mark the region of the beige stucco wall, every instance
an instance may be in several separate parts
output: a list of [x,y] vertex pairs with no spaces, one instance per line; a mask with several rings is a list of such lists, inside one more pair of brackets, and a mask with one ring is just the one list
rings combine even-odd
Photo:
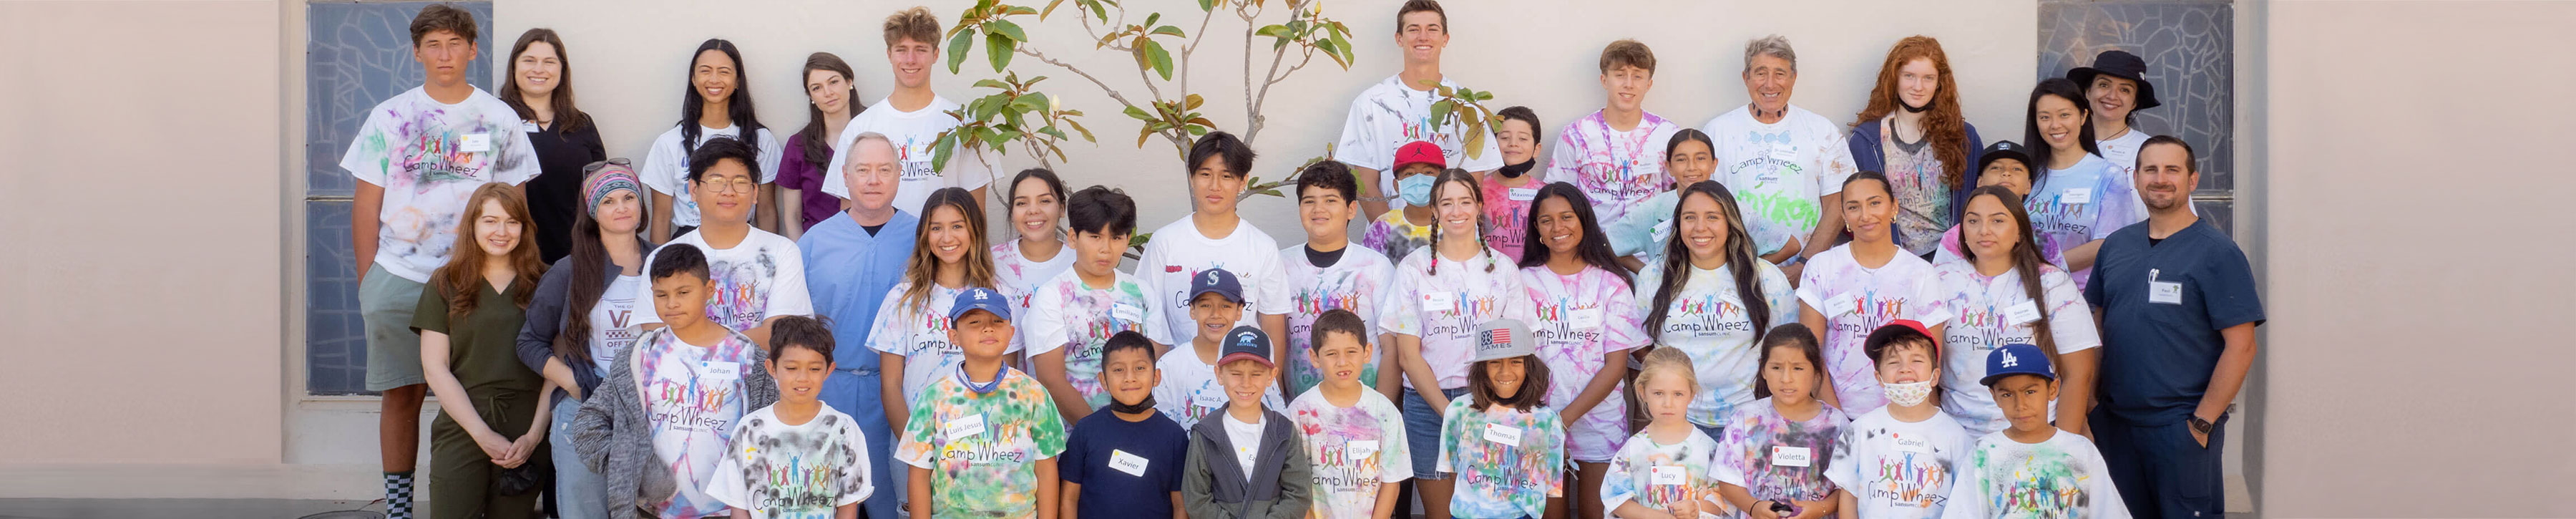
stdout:
[[2565,211],[2576,178],[2554,168],[2576,129],[2576,62],[2562,50],[2576,46],[2576,2],[2286,1],[2271,4],[2269,60],[2267,162],[2254,174],[2268,178],[2267,374],[2262,479],[2263,513],[2280,517],[2427,516],[2576,517],[2565,490],[2576,481],[2575,405],[2565,395],[2568,297],[2576,287],[2563,262],[2576,255],[2575,229]]

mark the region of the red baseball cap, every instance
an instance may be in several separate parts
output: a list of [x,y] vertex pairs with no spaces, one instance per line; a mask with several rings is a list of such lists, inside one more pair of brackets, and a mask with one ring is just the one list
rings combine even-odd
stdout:
[[1432,165],[1437,168],[1446,169],[1445,161],[1442,149],[1436,144],[1426,141],[1413,141],[1401,146],[1395,154],[1391,170],[1400,170],[1406,166],[1418,163],[1424,163]]

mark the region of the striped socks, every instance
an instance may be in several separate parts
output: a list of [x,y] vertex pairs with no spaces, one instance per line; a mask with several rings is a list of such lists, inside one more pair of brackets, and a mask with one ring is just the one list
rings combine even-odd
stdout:
[[386,499],[386,519],[413,519],[412,509],[414,478],[413,472],[406,471],[398,473],[384,473],[384,480]]

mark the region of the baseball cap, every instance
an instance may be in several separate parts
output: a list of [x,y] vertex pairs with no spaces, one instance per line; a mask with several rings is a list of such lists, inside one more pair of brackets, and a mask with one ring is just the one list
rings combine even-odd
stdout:
[[1008,299],[993,289],[980,287],[972,287],[960,293],[956,298],[948,316],[951,321],[951,327],[954,328],[956,321],[967,312],[975,310],[984,310],[1007,321],[1011,316]]
[[1245,302],[1240,284],[1235,274],[1220,268],[1213,268],[1201,272],[1192,279],[1189,300],[1194,301],[1200,295],[1211,292],[1217,293],[1234,303],[1241,304]]
[[2040,376],[2054,381],[2058,378],[2053,372],[2048,358],[2037,346],[2026,344],[2008,344],[1991,352],[1988,356],[1986,374],[1980,381],[1981,385],[1991,386],[1996,381],[2006,376],[2027,374]]
[[1534,338],[1525,324],[1517,319],[1498,319],[1481,324],[1478,328],[1476,334],[1477,343],[1473,360],[1478,362],[1531,355],[1535,354]]
[[2023,163],[2026,169],[2031,169],[2033,165],[2027,147],[2018,143],[2007,140],[2000,140],[1991,144],[1982,151],[1976,168],[1981,171],[1998,159],[2012,159]]
[[1913,337],[1921,337],[1931,344],[1931,356],[1937,364],[1940,354],[1939,342],[1933,339],[1927,328],[1918,321],[1907,319],[1897,319],[1879,327],[1870,333],[1864,340],[1865,353],[1875,362],[1882,348],[1895,341]]
[[1426,141],[1413,141],[1400,146],[1396,153],[1390,171],[1400,170],[1408,165],[1419,163],[1426,163],[1442,169],[1447,169],[1442,149],[1436,144]]
[[1256,361],[1266,366],[1275,366],[1275,362],[1271,358],[1271,343],[1266,333],[1255,327],[1249,326],[1237,326],[1228,332],[1220,351],[1221,356],[1217,364],[1221,366],[1239,360]]

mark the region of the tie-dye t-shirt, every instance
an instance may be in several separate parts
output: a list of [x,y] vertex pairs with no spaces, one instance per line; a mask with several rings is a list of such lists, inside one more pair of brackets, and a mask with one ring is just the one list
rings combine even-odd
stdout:
[[1156,343],[1171,344],[1173,340],[1162,316],[1163,309],[1154,293],[1147,291],[1129,274],[1113,271],[1115,281],[1110,288],[1094,289],[1082,283],[1079,271],[1065,270],[1034,288],[1032,303],[1020,320],[1021,327],[1014,339],[1024,338],[1031,357],[1062,349],[1065,379],[1095,409],[1111,402],[1100,375],[1103,370],[1103,349],[1109,337],[1123,331],[1137,331]]
[[875,318],[874,330],[865,346],[876,351],[904,357],[902,386],[906,400],[919,399],[924,388],[941,379],[953,375],[964,357],[962,350],[950,340],[949,333],[953,327],[949,312],[962,289],[932,284],[925,301],[919,305],[908,304],[905,295],[912,285],[907,281],[898,283],[890,289]]
[[[1828,459],[1839,438],[1841,428],[1849,423],[1845,414],[1831,406],[1820,405],[1816,415],[1805,421],[1791,421],[1780,414],[1769,397],[1737,408],[1725,423],[1712,471],[1718,481],[1744,488],[1757,500],[1817,501],[1827,498],[1837,487],[1824,475],[1830,464]],[[1740,510],[1729,517],[1744,517]]]
[[[2064,266],[2064,251],[2110,235],[2121,228],[2145,220],[2147,215],[2133,185],[2133,177],[2119,174],[2120,169],[2098,156],[2088,154],[2074,166],[2063,170],[2051,169],[2034,185],[2025,205],[2031,219],[2035,240],[2048,261]],[[2071,273],[2079,289],[2087,282],[2091,269]]]
[[1361,246],[1378,251],[1388,258],[1407,258],[1412,252],[1429,244],[1433,230],[1431,226],[1413,224],[1399,211],[1389,211],[1371,222],[1362,234]]
[[727,505],[705,492],[715,475],[718,462],[728,455],[738,419],[745,415],[743,370],[762,370],[762,349],[740,333],[728,333],[722,342],[705,347],[685,343],[667,328],[652,330],[639,339],[630,355],[656,457],[671,471],[680,491],[655,509],[660,517],[702,517],[727,514]]
[[373,106],[338,166],[358,180],[384,188],[379,220],[377,249],[372,263],[401,278],[424,284],[432,272],[446,263],[472,192],[486,183],[519,184],[537,176],[540,166],[532,145],[520,127],[522,120],[508,104],[477,88],[459,104],[441,104],[417,86]]
[[[1185,341],[1157,359],[1156,365],[1161,375],[1161,382],[1152,390],[1156,409],[1189,431],[1200,421],[1224,412],[1230,399],[1217,376],[1218,367],[1208,362],[1215,354],[1203,359],[1190,341]],[[1285,401],[1276,384],[1268,384],[1263,397],[1263,405],[1268,409],[1282,409]]]
[[[1441,259],[1436,274],[1431,271],[1437,251],[1426,247],[1405,258],[1398,266],[1396,281],[1385,301],[1388,306],[1385,331],[1419,338],[1421,354],[1437,380],[1440,388],[1416,388],[1421,391],[1467,387],[1467,370],[1475,348],[1474,331],[1486,321],[1526,315],[1528,301],[1519,270],[1489,249],[1465,261]],[[1409,376],[1404,382],[1406,388],[1415,388]]]
[[1895,115],[1890,113],[1877,126],[1882,155],[1882,170],[1894,192],[1892,197],[1899,207],[1892,228],[1898,244],[1909,252],[1918,255],[1932,253],[1938,245],[1940,229],[1957,224],[1956,215],[1952,212],[1953,187],[1944,180],[1944,165],[1936,154],[1937,148],[1928,141],[1915,144],[1912,151],[1894,137]]
[[[1628,283],[1614,272],[1590,266],[1573,275],[1558,275],[1545,265],[1521,269],[1534,320],[1528,322],[1536,339],[1538,355],[1550,370],[1552,381],[1546,401],[1560,407],[1577,399],[1606,364],[1608,354],[1647,345],[1636,298]],[[1628,433],[1626,406],[1615,390],[1568,427],[1567,455],[1580,462],[1608,462]],[[1617,360],[1624,370],[1626,357]]]
[[[1754,400],[1753,387],[1759,356],[1757,345],[1761,330],[1756,330],[1743,297],[1735,282],[1731,264],[1707,270],[1690,267],[1689,279],[1685,280],[1665,310],[1669,312],[1655,344],[1676,348],[1691,357],[1699,388],[1686,414],[1691,422],[1702,427],[1718,427],[1734,409]],[[1752,261],[1762,293],[1758,296],[1767,306],[1770,327],[1797,321],[1797,298],[1785,274],[1768,262]],[[1637,279],[1640,322],[1644,317],[1663,281],[1662,262],[1650,263]]]
[[1600,490],[1605,510],[1615,510],[1624,503],[1633,501],[1657,511],[1666,511],[1673,504],[1695,499],[1701,500],[1700,510],[1716,515],[1731,515],[1723,499],[1717,497],[1717,483],[1713,478],[1712,467],[1718,447],[1718,443],[1696,427],[1690,427],[1683,442],[1668,445],[1653,440],[1651,431],[1641,431],[1627,438],[1612,460]]
[[932,507],[934,517],[1033,517],[1036,513],[1036,462],[1057,456],[1066,448],[1066,427],[1044,387],[1033,379],[1006,367],[1000,369],[991,393],[975,393],[957,370],[939,378],[912,401],[913,416],[901,433],[894,457],[906,464],[931,470]]
[[[739,126],[718,129],[701,126],[699,137],[693,147],[683,148],[680,127],[675,126],[658,136],[651,146],[645,159],[635,171],[639,179],[656,193],[673,198],[669,220],[673,226],[701,226],[701,210],[691,192],[698,185],[687,180],[691,150],[717,137],[743,140]],[[759,163],[752,173],[758,183],[767,184],[775,182],[783,156],[784,147],[769,129],[763,128],[755,132],[753,139],[758,150],[754,159]]]
[[[1963,261],[1936,266],[1945,293],[1952,298],[1948,306],[1956,316],[1943,331],[1941,408],[1966,428],[1973,437],[2001,430],[2009,425],[1988,389],[1980,383],[1986,371],[1985,359],[1992,350],[2008,344],[2036,344],[2036,321],[2022,321],[2016,314],[2036,319],[2038,310],[2045,308],[2054,343],[2060,352],[2075,352],[2099,347],[2102,343],[2089,308],[2067,274],[2053,265],[2040,265],[2044,304],[2031,301],[2016,269],[1997,276],[1981,276],[1970,263]],[[2049,410],[2054,421],[2055,405]]]
[[1548,498],[1565,496],[1563,476],[1567,461],[1562,446],[1565,439],[1561,420],[1555,409],[1542,405],[1523,412],[1497,404],[1482,411],[1475,410],[1471,394],[1452,399],[1445,411],[1437,470],[1456,475],[1450,510],[1454,516],[1464,518],[1543,517]]
[[[1394,277],[1394,263],[1377,251],[1363,247],[1343,247],[1339,260],[1329,267],[1317,267],[1307,259],[1304,244],[1280,250],[1280,259],[1285,268],[1295,308],[1287,316],[1286,344],[1291,357],[1287,374],[1291,391],[1300,394],[1322,382],[1323,375],[1307,352],[1312,351],[1311,328],[1322,312],[1333,309],[1349,310],[1361,318],[1364,324],[1362,341],[1374,345],[1373,352],[1382,352],[1392,344],[1377,344],[1383,306],[1379,298]],[[1375,385],[1380,372],[1380,356],[1373,356],[1366,364],[1359,379],[1363,385]]]
[[1767,125],[1754,118],[1745,106],[1713,118],[1702,129],[1714,139],[1718,171],[1712,177],[1736,196],[1758,246],[1766,252],[1776,251],[1790,236],[1807,243],[1821,219],[1820,197],[1840,193],[1843,180],[1857,172],[1847,141],[1840,133],[1840,126],[1822,116],[1791,104],[1782,120]]
[[[747,331],[757,327],[769,317],[789,315],[813,315],[814,311],[806,282],[802,253],[793,240],[752,227],[740,242],[728,249],[716,249],[706,244],[702,231],[693,231],[676,238],[663,248],[685,244],[697,247],[705,255],[716,289],[706,301],[708,318],[735,331]],[[636,312],[635,319],[639,324],[661,324],[657,311]],[[640,286],[639,303],[652,301],[650,281]],[[650,273],[653,261],[648,257],[642,271]]]
[[731,507],[750,511],[753,519],[833,519],[835,507],[857,503],[876,492],[875,482],[868,480],[872,462],[863,432],[851,418],[822,403],[819,412],[803,424],[787,425],[778,418],[775,405],[752,411],[735,425],[730,451],[718,462],[706,492]]
[[1612,128],[1602,112],[1597,111],[1566,125],[1560,132],[1557,145],[1552,153],[1547,178],[1571,183],[1586,193],[1599,221],[1617,221],[1639,202],[1667,189],[1673,181],[1663,170],[1663,151],[1674,133],[1682,128],[1653,113],[1642,113],[1638,124],[1626,132]]
[[1499,174],[1487,176],[1482,182],[1486,245],[1502,253],[1508,258],[1520,258],[1529,219],[1537,193],[1545,184],[1543,175],[1536,170],[1524,174],[1532,178],[1530,183],[1518,188],[1502,185]]
[[2091,442],[2076,434],[2050,429],[2051,437],[2037,444],[2024,444],[1998,432],[1978,439],[1942,516],[1949,519],[2127,519],[2131,516],[2106,467],[2103,457]]
[[1875,269],[1860,266],[1847,244],[1815,255],[1804,270],[1797,292],[1800,302],[1817,310],[1826,320],[1825,330],[1817,330],[1828,370],[1844,413],[1864,413],[1884,405],[1886,399],[1875,377],[1875,367],[1865,354],[1865,338],[1877,328],[1899,319],[1915,320],[1927,328],[1939,327],[1951,319],[1948,293],[1943,292],[1936,271],[1921,258],[1898,250],[1886,263]]
[[1402,482],[1413,474],[1401,411],[1381,393],[1363,387],[1357,404],[1346,408],[1331,404],[1319,389],[1306,391],[1288,405],[1287,414],[1305,439],[1304,443],[1312,466],[1312,507],[1307,517],[1317,519],[1360,519],[1372,517],[1381,484]]
[[1830,459],[1825,476],[1856,499],[1860,509],[1843,513],[1878,519],[1938,519],[1952,498],[1954,485],[1974,444],[1973,439],[1951,416],[1937,412],[1922,422],[1908,423],[1895,419],[1885,407],[1861,416],[1843,428]]
[[[1011,301],[1015,323],[1024,323],[1033,302],[1036,287],[1053,279],[1058,274],[1069,270],[1076,255],[1069,246],[1058,250],[1056,255],[1046,261],[1030,261],[1021,253],[1019,240],[1010,240],[991,246],[996,289]],[[1026,334],[1015,334],[1012,339],[1013,346],[1025,351],[1032,349],[1027,347]]]

